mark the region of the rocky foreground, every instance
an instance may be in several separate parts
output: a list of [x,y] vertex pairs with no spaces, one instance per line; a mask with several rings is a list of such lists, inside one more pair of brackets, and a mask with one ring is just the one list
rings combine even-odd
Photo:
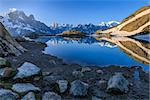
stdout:
[[20,56],[16,57],[17,56],[0,57],[0,100],[149,100],[149,72],[143,71],[141,67],[137,66],[126,67],[116,66],[101,67],[95,66],[82,66],[75,64],[65,64],[62,60],[50,55],[46,55],[41,52],[46,45],[45,44],[25,41],[19,43],[28,50]]

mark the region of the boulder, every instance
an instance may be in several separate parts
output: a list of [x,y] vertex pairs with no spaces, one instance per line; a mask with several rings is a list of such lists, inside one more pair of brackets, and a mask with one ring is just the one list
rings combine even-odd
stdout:
[[129,83],[128,80],[126,80],[124,76],[120,73],[117,73],[109,79],[108,83],[107,92],[114,93],[127,93],[129,89],[128,87]]
[[81,70],[82,73],[86,72],[90,72],[92,69],[88,67],[83,67]]
[[0,89],[0,100],[16,100],[19,96],[19,95],[15,93],[10,90],[4,89]]
[[103,74],[105,73],[101,70],[100,70],[95,71],[99,74]]
[[0,57],[0,68],[6,67],[10,67],[11,65],[9,61],[5,59]]
[[19,93],[25,93],[31,91],[40,91],[40,88],[36,87],[32,84],[30,83],[17,83],[12,86],[12,90]]
[[68,86],[68,81],[66,80],[58,80],[57,83],[59,85],[60,93],[63,93],[67,90]]
[[84,76],[84,74],[80,71],[73,71],[72,74],[75,78],[80,78]]
[[35,98],[35,94],[32,92],[30,92],[26,94],[21,100],[37,100]]
[[99,80],[97,83],[97,85],[101,90],[105,90],[107,87],[107,81],[103,80]]
[[89,85],[88,84],[83,82],[79,80],[76,80],[71,83],[70,94],[72,94],[74,96],[86,96],[88,92]]
[[59,75],[50,75],[48,76],[43,77],[43,80],[47,81],[51,83],[56,83],[56,81],[65,79],[61,76]]
[[0,69],[0,77],[3,78],[9,78],[13,77],[16,73],[16,70],[15,69],[6,67],[7,68],[4,68]]
[[28,62],[25,62],[22,66],[17,69],[18,71],[18,72],[14,77],[13,79],[17,79],[20,78],[18,79],[26,78],[36,75],[37,75],[41,72],[40,68],[33,64]]
[[57,94],[53,92],[45,92],[43,96],[42,95],[42,100],[61,100],[61,96],[60,96]]

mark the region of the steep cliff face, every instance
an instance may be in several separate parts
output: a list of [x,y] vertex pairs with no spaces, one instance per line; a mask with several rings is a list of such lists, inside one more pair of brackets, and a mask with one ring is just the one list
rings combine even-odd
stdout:
[[20,45],[11,37],[9,33],[5,28],[1,22],[0,25],[0,53],[1,55],[5,54],[3,55],[8,54],[12,54],[17,56],[21,54],[21,53],[25,51],[25,49]]
[[123,36],[129,36],[136,35],[140,33],[149,33],[150,31],[149,26],[150,28],[150,6],[145,6],[141,8],[132,14],[128,17],[123,20],[120,24],[115,27],[102,31],[98,31],[101,33],[108,33],[112,35]]

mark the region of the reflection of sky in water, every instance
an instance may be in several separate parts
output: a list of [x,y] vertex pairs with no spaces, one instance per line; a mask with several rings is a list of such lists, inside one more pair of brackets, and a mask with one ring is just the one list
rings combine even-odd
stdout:
[[78,41],[66,41],[61,38],[62,39],[54,39],[47,41],[48,47],[46,47],[44,53],[53,55],[64,59],[65,62],[70,63],[75,63],[84,64],[100,65],[104,66],[111,65],[116,65],[133,66],[141,66],[146,70],[148,70],[149,66],[147,65],[141,64],[143,63],[138,62],[132,58],[128,56],[116,46],[111,44],[112,43],[106,42],[104,44],[104,41],[99,42],[95,42],[88,44],[89,43],[85,43],[85,39],[83,43]]

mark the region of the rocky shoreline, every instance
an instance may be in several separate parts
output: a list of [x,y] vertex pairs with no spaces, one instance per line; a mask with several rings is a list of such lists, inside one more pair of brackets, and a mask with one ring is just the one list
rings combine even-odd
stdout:
[[0,59],[0,99],[5,100],[63,100],[119,100],[149,100],[149,72],[145,72],[141,67],[137,66],[128,67],[122,66],[110,66],[106,67],[94,66],[83,66],[76,64],[67,64],[63,62],[63,60],[53,56],[44,54],[41,52],[45,47],[46,45],[42,43],[24,41],[20,43],[27,51],[20,56],[16,57],[17,56],[11,56],[5,57]]

